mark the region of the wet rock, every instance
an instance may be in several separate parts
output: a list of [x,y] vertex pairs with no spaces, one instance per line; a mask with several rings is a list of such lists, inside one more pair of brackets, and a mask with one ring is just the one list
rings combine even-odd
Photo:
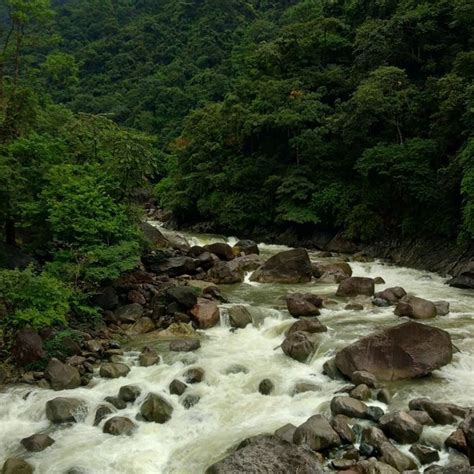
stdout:
[[199,329],[208,329],[213,327],[219,323],[220,318],[219,313],[219,309],[216,303],[203,298],[198,298],[198,303],[191,309],[191,314]]
[[401,299],[407,295],[406,291],[401,287],[391,287],[383,290],[374,294],[375,298],[379,298],[387,301],[391,304],[395,304]]
[[440,457],[438,451],[430,447],[419,444],[415,444],[410,448],[410,452],[419,460],[422,465],[426,464],[430,464],[439,461]]
[[453,349],[450,336],[447,332],[430,326],[414,322],[408,322],[403,324],[374,333],[357,341],[338,352],[336,356],[336,366],[343,374],[349,377],[356,371],[366,371],[372,373],[379,380],[397,380],[421,377],[451,362],[453,353]]
[[340,438],[327,419],[321,415],[314,415],[296,429],[293,440],[296,445],[305,445],[314,450],[317,451],[339,446],[341,442]]
[[331,466],[334,470],[339,471],[343,471],[345,472],[356,465],[356,461],[355,460],[345,459],[336,459],[331,461]]
[[146,421],[158,423],[162,424],[168,421],[171,417],[173,412],[173,408],[171,404],[162,397],[156,394],[150,393],[142,405],[140,409],[140,413]]
[[301,319],[293,323],[286,333],[286,337],[287,336],[296,332],[304,332],[312,334],[326,332],[328,328],[317,319],[314,318],[309,320],[307,319]]
[[203,369],[201,368],[189,368],[184,374],[184,375],[186,382],[191,384],[200,383],[204,378],[205,373]]
[[179,340],[172,341],[169,346],[169,350],[173,352],[189,352],[197,350],[201,347],[200,341],[196,339],[177,339]]
[[398,442],[402,444],[411,444],[416,443],[419,439],[423,430],[423,426],[413,418],[405,411],[392,412],[381,417],[379,421],[379,425],[386,435]]
[[250,240],[239,240],[234,246],[234,248],[238,249],[238,250],[246,255],[249,255],[254,254],[259,255],[259,250],[258,246],[254,241]]
[[384,279],[381,277],[375,277],[374,280],[374,284],[378,285],[383,284],[385,284],[386,283]]
[[121,307],[115,310],[114,314],[116,318],[119,322],[126,323],[133,323],[139,319],[143,315],[144,309],[140,304],[136,303],[132,303]]
[[46,403],[46,416],[48,420],[54,423],[62,423],[75,422],[85,417],[87,410],[86,404],[81,400],[73,398],[58,397],[50,400]]
[[419,423],[424,426],[432,426],[435,424],[433,419],[431,418],[427,412],[420,410],[410,410],[406,412]]
[[294,317],[302,317],[317,316],[321,314],[319,308],[321,308],[323,304],[323,300],[318,296],[314,294],[310,293],[295,293],[287,295],[286,301],[287,307],[290,314]]
[[385,463],[393,467],[399,471],[402,472],[418,468],[413,458],[403,453],[398,449],[390,442],[384,442],[377,448],[381,454],[380,460]]
[[368,408],[366,404],[360,401],[350,397],[344,396],[337,396],[332,399],[330,406],[333,416],[338,415],[344,415],[350,418],[367,418],[367,410]]
[[313,392],[320,391],[321,389],[318,385],[308,382],[299,382],[295,384],[295,386],[293,392],[294,395],[307,392]]
[[121,399],[121,398],[114,396],[108,396],[103,400],[109,403],[116,408],[116,409],[121,410],[125,409],[127,406],[126,402]]
[[345,444],[351,444],[355,443],[356,439],[355,435],[348,423],[348,418],[343,415],[337,415],[332,418],[331,423],[332,427],[339,436],[342,443]]
[[371,397],[371,391],[369,387],[365,384],[361,384],[357,386],[352,390],[351,389],[350,396],[353,398],[363,401],[369,400]]
[[370,388],[376,388],[378,384],[377,385],[377,380],[376,378],[372,373],[364,371],[356,371],[351,374],[351,380],[355,385],[364,384],[368,386]]
[[274,435],[282,440],[287,442],[289,443],[293,443],[294,434],[297,428],[297,427],[292,424],[287,424],[275,431]]
[[170,246],[170,242],[161,232],[158,228],[147,222],[141,222],[140,227],[146,240],[148,240],[154,247],[159,248],[166,248]]
[[341,372],[337,367],[336,364],[336,360],[335,358],[331,358],[323,364],[323,373],[331,379],[334,380],[344,380],[344,376]]
[[145,297],[140,291],[133,289],[128,292],[127,297],[129,303],[137,303],[142,305],[146,305],[147,301]]
[[242,373],[246,374],[249,372],[248,368],[240,364],[233,364],[226,368],[224,373],[227,375],[237,374]]
[[126,377],[130,371],[130,368],[126,364],[118,363],[105,363],[101,365],[99,372],[101,377],[113,379],[121,377]]
[[467,443],[466,438],[462,429],[458,428],[452,433],[448,437],[445,441],[445,447],[454,449],[459,452],[467,455]]
[[179,380],[175,379],[170,383],[170,384],[169,388],[170,394],[181,396],[185,391],[187,389],[187,385],[183,382]]
[[261,381],[259,385],[258,390],[262,395],[269,395],[274,390],[274,386],[273,382],[269,379],[265,379]]
[[296,332],[287,336],[283,342],[281,346],[284,353],[291,358],[300,362],[304,362],[313,354],[315,350],[315,346],[313,342],[308,338],[307,333],[300,332]]
[[248,324],[252,324],[252,318],[250,313],[247,307],[243,305],[235,305],[228,309],[229,320],[231,327],[238,328],[245,328]]
[[375,422],[378,422],[383,415],[384,415],[384,411],[379,407],[375,406],[368,406],[367,411],[366,418]]
[[182,405],[183,405],[185,409],[189,409],[194,406],[200,401],[200,397],[198,395],[194,394],[187,394],[182,401]]
[[406,296],[399,301],[395,309],[394,313],[398,316],[404,316],[419,320],[435,318],[437,314],[436,306],[432,302],[425,299],[414,296]]
[[376,398],[377,400],[388,405],[391,401],[391,396],[390,392],[386,389],[384,388],[377,391]]
[[222,260],[228,261],[233,260],[235,256],[231,246],[226,243],[218,242],[204,246],[204,249],[218,256]]
[[374,295],[375,288],[374,287],[374,281],[372,278],[362,277],[351,277],[344,280],[340,283],[336,293],[337,296],[344,297],[349,297],[361,295],[372,296]]
[[312,265],[313,275],[317,278],[319,282],[324,283],[339,283],[348,278],[352,276],[352,270],[350,266],[347,262],[333,262],[327,263],[319,262]]
[[432,401],[426,398],[417,398],[419,399],[414,399],[409,402],[409,406],[410,410],[422,410],[428,413],[435,423],[443,425],[452,424],[456,422],[456,417],[451,411],[448,405],[446,404],[432,402]]
[[31,329],[22,329],[16,334],[14,343],[12,349],[12,355],[16,365],[22,367],[39,361],[46,357],[46,353],[43,348],[43,343],[42,339],[37,332]]
[[21,443],[26,450],[32,452],[40,452],[44,450],[56,442],[49,436],[45,434],[35,434],[21,440]]
[[162,260],[158,263],[151,263],[149,266],[151,271],[158,274],[162,274],[164,273],[171,277],[176,277],[182,275],[189,275],[195,273],[196,268],[195,263],[193,258],[181,256],[179,257],[173,257]]
[[470,466],[474,465],[474,411],[470,411],[469,413],[463,422],[461,426],[463,432],[466,440],[467,450],[467,454],[469,458]]
[[193,308],[197,303],[197,295],[196,291],[193,287],[189,286],[177,286],[167,290],[166,294],[169,299],[179,304],[183,308],[187,310]]
[[437,301],[432,303],[436,306],[436,310],[437,314],[439,316],[444,316],[450,313],[450,303],[446,301]]
[[122,435],[131,436],[137,428],[137,425],[133,421],[126,417],[121,417],[115,416],[106,421],[103,428],[103,432],[111,435],[118,436]]
[[24,460],[16,458],[8,458],[3,465],[2,469],[1,474],[33,474],[34,470],[32,466]]
[[352,472],[350,470],[348,474],[360,474],[360,472],[367,474],[399,474],[399,471],[391,466],[383,462],[378,461],[374,459],[368,459],[370,460],[365,460],[357,464],[357,470]]
[[145,334],[153,331],[156,329],[155,324],[151,318],[147,317],[142,317],[135,322],[127,331],[128,334],[137,335]]
[[458,288],[467,289],[474,289],[474,263],[471,258],[471,261],[467,262],[468,263],[463,264],[461,268],[457,270],[457,275],[453,278],[447,282],[450,286]]
[[292,473],[305,474],[323,474],[323,469],[316,455],[303,447],[288,443],[277,437],[268,435],[257,437],[220,461],[211,466],[206,470],[206,474],[252,473],[261,473],[284,474]]
[[101,422],[104,419],[108,416],[113,413],[113,412],[112,408],[107,405],[99,405],[95,413],[94,422],[94,426],[98,426]]
[[244,281],[244,271],[237,265],[230,265],[234,262],[217,262],[208,272],[208,279],[218,284],[227,284],[240,283]]
[[390,304],[387,300],[380,298],[374,298],[373,300],[372,298],[372,303],[374,306],[381,307],[386,307],[390,306]]
[[347,304],[344,309],[350,311],[360,311],[364,310],[364,306],[362,304],[354,303],[349,303],[351,304]]
[[311,281],[312,274],[311,263],[306,249],[299,248],[278,253],[266,261],[264,265],[254,272],[251,278],[252,280],[264,283],[305,283]]
[[122,386],[119,390],[119,395],[118,393],[119,398],[123,400],[125,402],[135,402],[137,398],[141,395],[141,390],[139,386],[135,385],[125,385],[127,386]]
[[52,358],[49,362],[45,370],[45,377],[48,381],[53,389],[56,391],[78,388],[81,384],[81,379],[79,371],[74,367],[65,364],[58,360],[59,359]]
[[160,358],[158,355],[156,350],[150,347],[145,347],[142,352],[139,356],[139,365],[142,367],[149,367],[158,364],[160,360]]

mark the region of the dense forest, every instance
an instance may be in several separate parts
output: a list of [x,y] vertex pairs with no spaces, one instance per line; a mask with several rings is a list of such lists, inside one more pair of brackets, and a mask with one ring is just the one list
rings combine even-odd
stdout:
[[0,226],[3,230],[3,266],[15,247],[35,259],[39,266],[23,271],[0,271],[0,289],[13,317],[9,325],[43,325],[62,320],[71,311],[89,318],[95,314],[86,297],[100,285],[137,266],[144,243],[138,227],[142,212],[136,196],[151,194],[183,224],[209,223],[213,229],[250,235],[259,229],[312,228],[343,230],[349,238],[366,241],[385,235],[424,237],[434,235],[462,243],[474,238],[474,4],[469,0],[171,0],[155,2],[135,0],[6,0],[0,9]]

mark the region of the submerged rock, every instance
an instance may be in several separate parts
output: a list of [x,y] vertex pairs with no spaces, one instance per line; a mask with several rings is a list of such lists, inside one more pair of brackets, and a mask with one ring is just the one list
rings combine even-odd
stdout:
[[55,440],[45,434],[35,434],[31,436],[23,439],[22,438],[21,443],[27,451],[34,452],[40,452],[44,450],[55,443]]
[[169,346],[170,351],[175,352],[189,352],[197,350],[201,347],[200,341],[196,339],[177,339],[179,340],[172,341]]
[[1,474],[33,474],[34,471],[32,466],[24,460],[16,458],[8,458],[3,465],[1,472]]
[[274,386],[273,382],[269,379],[265,379],[260,382],[258,389],[259,391],[262,395],[268,395],[274,390]]
[[181,396],[185,391],[187,389],[187,385],[183,382],[179,380],[175,379],[170,383],[170,384],[169,388],[170,394]]
[[140,408],[140,412],[144,419],[148,421],[162,424],[166,422],[171,418],[173,411],[173,407],[169,402],[159,395],[150,393]]

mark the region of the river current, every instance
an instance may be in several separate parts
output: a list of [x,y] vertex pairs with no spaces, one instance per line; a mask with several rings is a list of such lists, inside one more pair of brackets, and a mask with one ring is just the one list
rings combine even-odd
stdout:
[[[0,466],[8,456],[22,456],[35,467],[35,472],[43,474],[148,474],[155,473],[178,474],[202,474],[208,466],[221,458],[233,445],[250,436],[272,432],[286,423],[298,425],[315,413],[329,413],[329,402],[344,383],[331,380],[322,374],[322,364],[339,349],[379,328],[402,322],[393,313],[393,307],[373,308],[368,299],[354,299],[367,307],[362,311],[345,311],[346,300],[335,298],[336,285],[315,282],[299,285],[254,284],[247,278],[243,284],[221,286],[221,290],[230,302],[221,308],[221,324],[202,333],[201,349],[193,353],[162,353],[163,361],[156,366],[145,368],[137,366],[138,351],[150,340],[147,334],[143,340],[135,340],[123,360],[133,367],[127,377],[111,380],[96,377],[92,386],[60,392],[26,386],[15,386],[0,393]],[[444,284],[445,279],[439,275],[391,265],[377,261],[369,263],[350,262],[354,276],[382,277],[387,282],[376,289],[401,285],[408,292],[428,299],[449,301],[452,310],[449,315],[435,318],[428,323],[449,331],[459,351],[452,363],[425,379],[386,384],[394,397],[389,409],[405,408],[410,399],[420,396],[427,396],[438,402],[451,402],[466,406],[474,405],[474,297],[473,291],[452,288]],[[117,395],[120,386],[136,383],[142,390],[141,398],[119,414],[134,419],[142,401],[148,392],[160,393],[172,403],[174,410],[171,420],[164,424],[137,422],[139,427],[132,437],[115,437],[102,433],[101,427],[93,427],[95,409],[106,396]],[[334,304],[323,310],[319,320],[328,327],[328,332],[321,334],[319,348],[309,363],[303,364],[286,357],[279,348],[286,330],[295,320],[286,312],[284,296],[291,291],[313,292],[334,299]],[[69,426],[51,427],[45,416],[46,401],[59,396],[76,397],[87,401],[89,411],[84,420]],[[189,366],[202,366],[206,374],[203,382],[193,386],[185,392],[200,395],[200,402],[189,409],[184,409],[176,395],[169,395],[168,386],[173,379],[179,378]],[[249,306],[255,324],[234,332],[226,323],[226,305],[244,304]],[[37,432],[46,432],[57,442],[41,453],[26,453],[18,441]],[[439,447],[453,430],[452,426],[425,427],[422,440]],[[184,234],[192,244],[204,244],[224,239],[215,236]],[[259,381],[269,377],[276,387],[271,395],[263,396],[258,391]],[[318,390],[293,395],[294,387],[298,382],[307,382],[317,385]],[[265,259],[286,247],[260,244],[262,255]],[[443,452],[441,462],[447,462],[448,453]],[[318,258],[310,252],[311,260],[332,260]]]

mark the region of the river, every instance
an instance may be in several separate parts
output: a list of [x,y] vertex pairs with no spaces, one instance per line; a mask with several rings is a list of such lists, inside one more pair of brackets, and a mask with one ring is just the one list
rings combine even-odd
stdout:
[[[60,392],[18,385],[0,393],[0,465],[7,456],[22,456],[35,467],[35,472],[45,474],[106,474],[110,473],[145,474],[155,473],[192,474],[204,472],[205,468],[222,457],[227,449],[249,436],[273,431],[287,423],[300,424],[315,413],[328,413],[330,400],[343,383],[330,380],[322,374],[322,364],[339,349],[380,327],[396,324],[401,319],[393,314],[393,307],[350,311],[344,309],[345,300],[334,298],[336,285],[315,283],[299,285],[252,284],[247,277],[243,284],[222,286],[222,292],[232,304],[248,304],[255,324],[234,332],[225,323],[225,304],[222,309],[221,325],[204,332],[200,350],[193,353],[163,353],[163,363],[149,368],[138,367],[138,353],[144,341],[137,341],[123,359],[133,368],[126,378],[110,380],[95,377],[93,386]],[[474,296],[472,291],[452,288],[444,284],[445,279],[438,275],[376,262],[367,263],[351,262],[354,276],[382,277],[387,283],[377,287],[402,286],[410,293],[432,300],[445,300],[451,303],[451,313],[428,322],[449,331],[460,352],[455,355],[453,363],[425,379],[387,384],[394,398],[390,408],[405,408],[409,399],[421,396],[467,406],[473,405],[474,395]],[[139,428],[132,437],[112,437],[93,425],[95,408],[108,396],[117,394],[120,387],[127,384],[136,384],[142,388],[142,397],[120,414],[134,419],[140,403],[148,392],[162,393],[173,404],[174,410],[171,420],[164,424],[138,422]],[[283,297],[290,291],[309,291],[330,297],[337,303],[322,311],[320,319],[328,328],[328,332],[322,334],[317,352],[308,364],[299,363],[285,356],[279,348],[285,331],[294,321],[286,312]],[[84,399],[90,408],[84,421],[68,426],[51,427],[45,416],[45,403],[56,396],[72,396]],[[189,391],[202,397],[198,404],[187,410],[179,403],[176,395],[170,396],[168,390],[169,383],[180,376],[191,363],[206,369],[205,382],[193,386]],[[41,453],[26,454],[18,440],[38,432],[47,432],[56,440],[55,444]],[[427,442],[440,446],[453,429],[452,425],[441,427],[425,427],[423,437]],[[270,378],[275,384],[275,391],[269,396],[260,395],[257,388],[263,378]],[[292,395],[297,382],[312,382],[319,390]],[[220,240],[209,235],[185,235],[195,245]],[[286,247],[261,244],[264,259]],[[235,366],[245,366],[246,372],[234,373]],[[447,462],[448,454],[444,451],[441,462]],[[311,258],[316,260],[316,253],[310,253]]]

